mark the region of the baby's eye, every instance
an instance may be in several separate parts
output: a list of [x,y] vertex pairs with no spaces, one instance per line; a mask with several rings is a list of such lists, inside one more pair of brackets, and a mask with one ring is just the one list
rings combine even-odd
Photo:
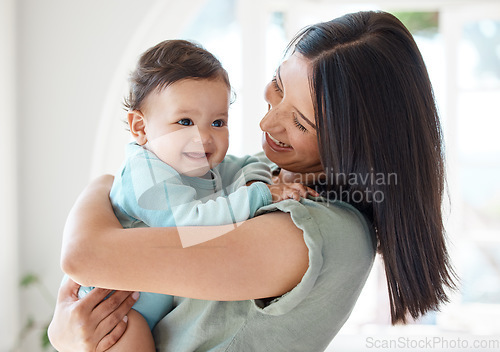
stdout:
[[179,124],[185,126],[189,126],[193,125],[193,124],[192,120],[187,118],[183,118],[176,122]]
[[217,120],[215,120],[212,124],[213,127],[221,127],[225,126],[225,122],[223,120],[219,119]]

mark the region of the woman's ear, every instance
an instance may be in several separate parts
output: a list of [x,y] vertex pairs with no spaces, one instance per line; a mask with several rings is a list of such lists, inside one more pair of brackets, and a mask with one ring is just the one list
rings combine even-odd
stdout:
[[128,111],[128,122],[130,131],[136,141],[139,145],[143,145],[147,143],[147,140],[145,128],[146,127],[144,117],[141,112],[137,111],[138,110]]

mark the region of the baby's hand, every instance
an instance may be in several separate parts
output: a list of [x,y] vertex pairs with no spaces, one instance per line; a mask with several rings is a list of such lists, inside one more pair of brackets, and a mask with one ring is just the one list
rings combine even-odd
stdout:
[[275,203],[287,199],[293,199],[299,201],[301,197],[306,198],[308,194],[315,197],[319,197],[319,193],[310,188],[299,183],[278,183],[280,184],[267,185],[272,195],[272,202]]

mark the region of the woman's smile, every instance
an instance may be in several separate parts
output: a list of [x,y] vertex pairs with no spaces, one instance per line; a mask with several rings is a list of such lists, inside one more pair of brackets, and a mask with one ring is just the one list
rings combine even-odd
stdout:
[[289,150],[293,149],[291,145],[284,143],[273,137],[269,132],[265,132],[265,136],[267,141],[271,148],[281,150]]

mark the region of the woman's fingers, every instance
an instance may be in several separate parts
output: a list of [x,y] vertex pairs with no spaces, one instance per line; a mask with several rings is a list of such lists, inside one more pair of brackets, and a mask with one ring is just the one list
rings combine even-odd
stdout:
[[137,300],[139,294],[126,291],[118,291],[96,288],[92,290],[81,299],[77,298],[80,285],[68,278],[60,287],[56,308],[53,319],[49,327],[49,337],[51,342],[58,350],[93,351],[104,351],[110,348],[125,332],[127,324],[126,316]]
[[48,329],[48,336],[52,345],[59,351],[94,351],[98,340],[93,340],[93,333],[97,324],[90,319],[90,313],[95,306],[82,301],[78,299],[78,291],[81,286],[68,278],[61,286],[58,293],[58,298],[53,317]]
[[273,202],[276,202],[287,199],[293,199],[298,201],[302,198],[306,198],[309,194],[313,196],[318,197],[319,195],[316,191],[310,188],[299,183],[279,183],[281,184],[267,185],[271,193]]
[[125,316],[112,330],[99,341],[96,348],[96,352],[100,352],[105,351],[112,347],[119,340],[126,330],[127,326],[127,316]]
[[87,305],[92,307],[92,310],[100,305],[101,302],[109,295],[113,292],[113,291],[109,289],[95,288],[91,290],[81,299],[85,301],[86,301]]
[[[122,291],[115,291],[103,297],[92,313],[97,320],[101,321],[114,312],[118,309],[125,309],[128,307],[124,315],[126,314],[135,303],[137,301],[139,293],[138,292]],[[120,319],[124,317],[122,316]],[[108,297],[105,299],[103,298]]]
[[299,183],[292,183],[287,186],[295,190],[295,194],[297,194],[300,196],[299,199],[296,199],[294,195],[294,199],[298,200],[300,200],[300,197],[305,198],[309,195],[311,195],[317,197],[319,196],[319,193],[312,189],[311,188]]
[[318,197],[321,195],[318,192],[313,189],[309,187],[306,187],[307,194],[312,196],[314,197]]
[[[102,302],[93,312],[94,318],[98,320],[99,322],[96,328],[96,334],[99,340],[101,340],[109,334],[119,325],[123,325],[124,320],[123,320],[137,300],[139,296],[139,292],[115,291],[112,295]],[[115,337],[120,331],[120,327],[114,335]]]

